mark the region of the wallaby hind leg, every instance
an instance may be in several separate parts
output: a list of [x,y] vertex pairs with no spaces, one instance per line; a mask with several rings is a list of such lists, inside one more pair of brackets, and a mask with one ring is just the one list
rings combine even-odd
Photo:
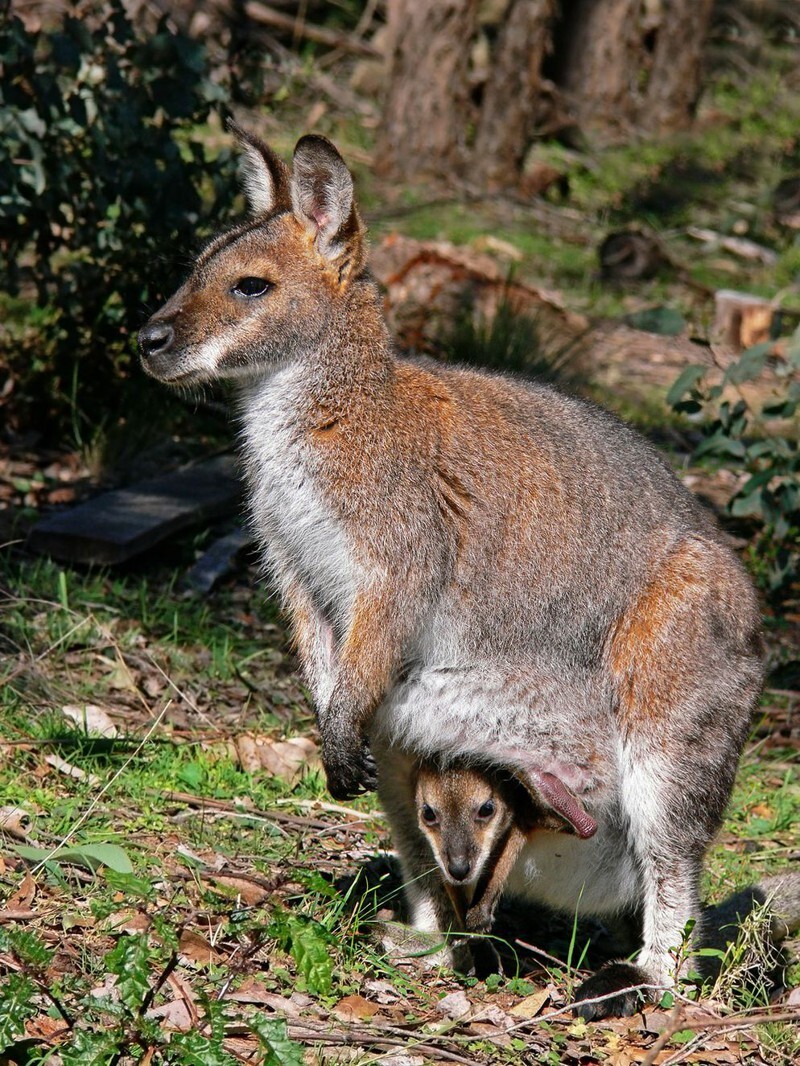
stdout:
[[670,986],[691,954],[683,946],[687,921],[700,919],[699,880],[703,856],[721,822],[762,675],[757,606],[748,585],[720,547],[698,536],[679,541],[638,598],[616,622],[606,650],[608,666],[615,681],[617,718],[619,728],[618,769],[627,840],[639,870],[644,943],[636,966],[619,962],[600,971],[577,991],[579,1000],[615,993],[603,1002],[576,1008],[585,1019],[633,1012],[642,996],[621,990],[635,984]]

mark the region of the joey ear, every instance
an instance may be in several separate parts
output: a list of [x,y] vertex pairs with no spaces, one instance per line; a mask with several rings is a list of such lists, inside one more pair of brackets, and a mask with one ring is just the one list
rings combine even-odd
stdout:
[[242,129],[234,120],[229,118],[226,127],[237,137],[242,154],[240,160],[240,177],[250,212],[254,216],[265,215],[277,209],[287,209],[291,207],[290,175],[288,168],[269,146],[254,135]]
[[298,141],[295,149],[291,185],[292,202],[295,215],[314,235],[317,249],[325,257],[340,264],[340,272],[348,273],[363,261],[363,242],[364,228],[354,201],[353,179],[344,161],[332,143],[322,136],[306,135]]

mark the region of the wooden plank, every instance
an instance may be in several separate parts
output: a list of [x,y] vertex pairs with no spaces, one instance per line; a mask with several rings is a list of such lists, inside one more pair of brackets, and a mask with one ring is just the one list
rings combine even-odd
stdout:
[[119,564],[133,557],[179,531],[234,512],[240,505],[242,489],[234,456],[225,455],[183,468],[167,475],[103,494],[76,507],[49,516],[37,524],[30,533],[29,544],[33,550],[69,562],[108,564]]

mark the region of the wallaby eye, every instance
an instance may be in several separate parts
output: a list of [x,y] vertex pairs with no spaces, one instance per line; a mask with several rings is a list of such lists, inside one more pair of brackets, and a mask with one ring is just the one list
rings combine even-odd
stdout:
[[423,804],[421,810],[421,815],[423,822],[427,825],[435,825],[438,820],[435,810],[429,804]]
[[272,284],[265,279],[252,276],[248,276],[240,279],[232,288],[231,291],[234,295],[252,298],[263,296],[272,288]]
[[480,820],[488,820],[495,814],[495,804],[493,800],[486,800],[477,811],[477,818]]

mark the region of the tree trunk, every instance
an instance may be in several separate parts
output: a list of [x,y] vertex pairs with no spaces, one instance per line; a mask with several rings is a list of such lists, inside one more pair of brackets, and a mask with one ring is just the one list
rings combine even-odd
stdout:
[[700,87],[701,55],[710,22],[713,0],[564,0],[559,35],[563,48],[558,59],[559,81],[581,129],[609,140],[638,131],[652,136],[688,126],[691,121]]
[[647,87],[644,114],[640,116],[640,123],[645,122],[661,134],[688,126],[693,118],[701,86],[702,59],[704,46],[710,25],[714,0],[664,0],[664,12],[661,26],[656,32],[651,71]]
[[[560,111],[565,101],[580,128],[593,140],[610,141],[635,135],[653,137],[690,125],[699,92],[703,50],[714,0],[498,0],[492,7],[475,0],[387,0],[390,67],[388,92],[376,155],[379,169],[402,180],[418,176],[463,177],[472,185],[489,189],[518,184],[544,96],[542,86],[547,70],[549,92],[555,83]],[[490,12],[490,32],[480,40],[491,43],[482,94],[470,99],[470,75],[480,11]]]
[[551,40],[551,22],[556,10],[556,0],[511,0],[492,58],[491,74],[484,91],[472,157],[472,176],[480,184],[489,188],[518,183],[526,150],[532,138],[534,120],[540,95],[542,62]]
[[471,42],[475,32],[478,0],[391,0],[388,4],[388,26],[390,45],[389,89],[384,112],[384,120],[378,141],[380,168],[402,178],[428,174],[449,175],[460,169],[464,154],[466,134],[472,116],[468,79]]

